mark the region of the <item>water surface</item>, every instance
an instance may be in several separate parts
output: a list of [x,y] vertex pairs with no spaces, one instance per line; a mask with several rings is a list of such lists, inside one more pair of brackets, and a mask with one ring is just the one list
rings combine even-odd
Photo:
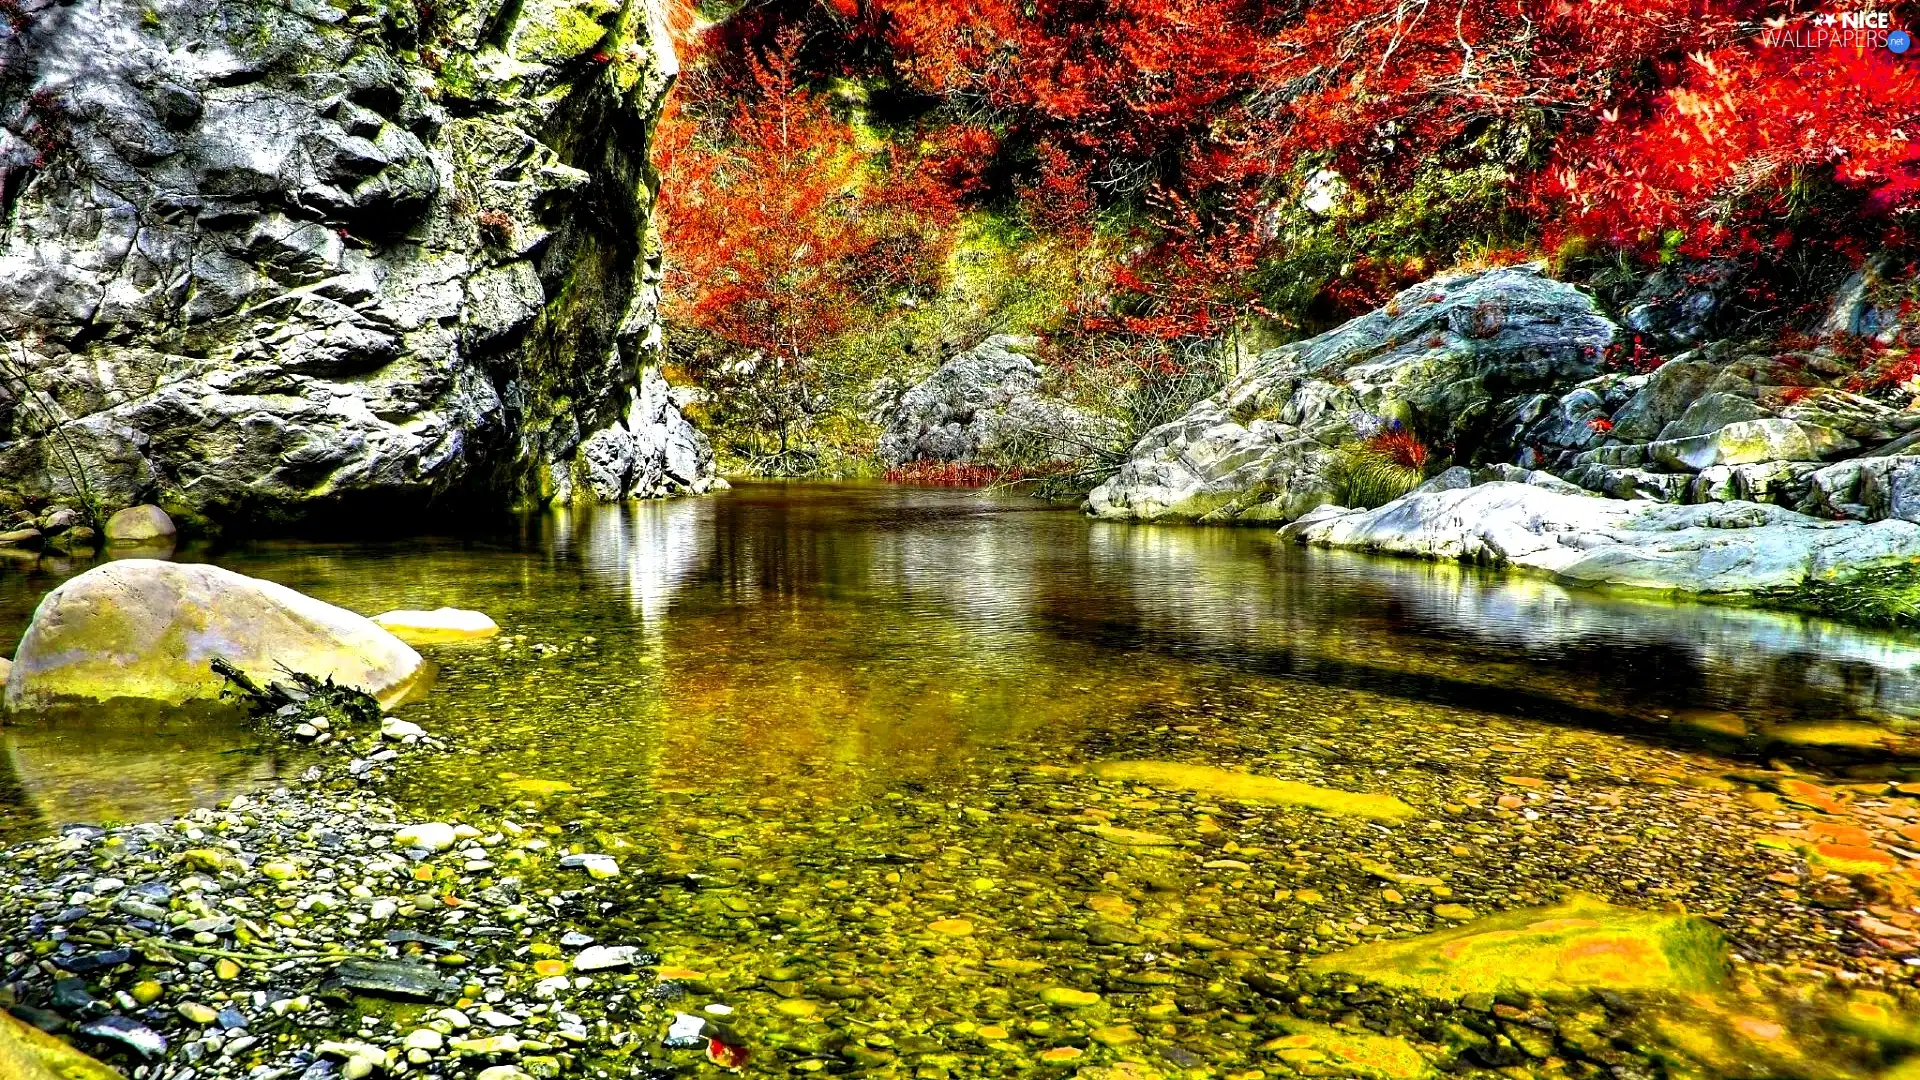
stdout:
[[[1104,524],[1015,495],[858,486],[748,485],[712,498],[551,513],[482,535],[397,542],[256,544],[214,559],[360,611],[447,605],[485,610],[507,630],[496,642],[424,649],[442,668],[436,692],[404,714],[459,748],[405,772],[393,795],[421,816],[508,815],[587,850],[612,851],[646,888],[617,918],[699,994],[724,1003],[795,1069],[825,1053],[920,1061],[921,1074],[1019,1072],[1049,1050],[1243,1071],[1270,1059],[1272,1038],[1243,981],[1359,941],[1450,926],[1435,907],[1491,911],[1547,902],[1573,887],[1628,905],[1706,913],[1751,964],[1844,966],[1867,984],[1905,979],[1903,953],[1862,945],[1850,914],[1896,900],[1875,884],[1822,875],[1757,837],[1804,826],[1761,776],[1771,759],[1852,791],[1879,829],[1920,817],[1889,782],[1906,779],[1920,697],[1920,649],[1913,640],[1800,617],[1563,590],[1542,580],[1280,547],[1270,531]],[[284,753],[232,731],[209,740],[153,728],[117,741],[9,727],[15,831],[76,819],[147,816],[292,773]],[[1406,800],[1417,818],[1393,825],[1099,779],[1086,766],[1118,758],[1201,764]],[[62,568],[0,570],[0,639],[15,634]],[[1101,995],[1094,1012],[1060,1017],[1037,996],[1062,984]],[[1417,1021],[1307,1003],[1295,1011],[1388,1031]],[[1146,845],[1113,841],[1115,828],[1160,839]]]

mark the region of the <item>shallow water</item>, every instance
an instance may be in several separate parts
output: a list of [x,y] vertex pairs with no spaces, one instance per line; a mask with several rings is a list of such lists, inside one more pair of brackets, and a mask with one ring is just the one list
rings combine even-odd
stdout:
[[[1769,758],[1796,760],[1885,830],[1920,817],[1887,781],[1908,780],[1920,700],[1920,642],[1791,616],[1564,591],[1544,581],[1282,548],[1268,531],[1110,525],[1013,495],[853,486],[748,485],[714,498],[558,513],[489,535],[396,542],[255,545],[214,560],[361,611],[448,605],[488,611],[510,636],[487,644],[423,648],[442,668],[434,694],[403,713],[460,749],[406,771],[392,794],[424,817],[509,816],[620,857],[634,888],[610,923],[641,938],[694,994],[734,1006],[742,1026],[775,1054],[754,1068],[909,1062],[923,1075],[1015,1073],[1045,1060],[1151,1060],[1161,1069],[1272,1070],[1275,1035],[1247,981],[1356,942],[1450,926],[1436,905],[1483,913],[1548,902],[1571,887],[1639,908],[1683,907],[1715,920],[1754,970],[1844,969],[1869,986],[1905,981],[1904,938],[1863,940],[1850,920],[1870,905],[1911,903],[1888,886],[1823,875],[1761,837],[1804,826],[1805,806],[1779,800]],[[152,816],[296,772],[292,758],[236,729],[210,739],[154,728],[117,740],[9,727],[13,833],[70,821]],[[1412,820],[1383,822],[1097,775],[1087,765],[1137,759],[1207,765],[1406,801]],[[61,569],[0,570],[0,641],[12,638]],[[1353,1002],[1294,1005],[1295,1014],[1398,1032],[1420,1023]],[[1049,986],[1095,993],[1097,1005],[1063,1012],[1040,999]],[[1741,1044],[1728,1060],[1771,1060]]]

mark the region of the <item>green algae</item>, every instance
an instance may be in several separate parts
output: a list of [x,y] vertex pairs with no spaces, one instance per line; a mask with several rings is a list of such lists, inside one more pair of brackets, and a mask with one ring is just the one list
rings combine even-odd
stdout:
[[1404,1038],[1338,1029],[1327,1025],[1298,1021],[1281,1021],[1287,1034],[1261,1045],[1258,1050],[1272,1056],[1294,1071],[1306,1076],[1358,1077],[1364,1080],[1420,1080],[1435,1073],[1432,1063]]
[[1350,816],[1391,823],[1405,821],[1417,816],[1417,810],[1395,796],[1352,792],[1214,767],[1159,761],[1104,761],[1089,767],[1096,777],[1137,783],[1231,801],[1304,807],[1334,816]]
[[1595,896],[1577,893],[1556,906],[1505,912],[1452,929],[1409,939],[1365,945],[1311,962],[1313,970],[1349,974],[1386,985],[1407,988],[1442,997],[1513,992],[1544,994],[1578,994],[1593,990],[1692,991],[1713,989],[1724,980],[1728,953],[1725,941],[1711,924],[1694,916],[1634,910],[1615,906]]

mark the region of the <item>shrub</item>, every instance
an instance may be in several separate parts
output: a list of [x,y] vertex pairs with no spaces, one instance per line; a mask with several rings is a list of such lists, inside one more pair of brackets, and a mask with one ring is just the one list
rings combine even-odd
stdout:
[[1333,451],[1326,477],[1331,492],[1338,503],[1352,508],[1371,509],[1384,505],[1410,492],[1426,479],[1422,468],[1404,463],[1392,453],[1375,446],[1373,440],[1344,444]]

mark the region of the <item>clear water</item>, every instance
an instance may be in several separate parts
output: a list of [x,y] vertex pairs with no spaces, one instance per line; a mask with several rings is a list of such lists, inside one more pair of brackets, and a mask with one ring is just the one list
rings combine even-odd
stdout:
[[[1064,1046],[1088,1062],[1138,1058],[1230,1073],[1272,1066],[1266,1031],[1240,980],[1358,940],[1442,928],[1436,903],[1489,912],[1547,902],[1571,887],[1639,908],[1683,907],[1716,920],[1756,973],[1820,964],[1864,985],[1900,985],[1912,971],[1899,951],[1863,946],[1850,920],[1872,905],[1904,913],[1903,884],[1823,877],[1755,839],[1800,826],[1809,809],[1780,800],[1769,759],[1790,757],[1883,838],[1920,815],[1893,783],[1908,780],[1920,700],[1920,641],[1792,616],[1565,591],[1543,580],[1282,548],[1268,531],[1103,524],[1011,494],[815,485],[746,485],[714,498],[554,513],[490,535],[355,543],[265,543],[211,557],[361,612],[447,605],[489,612],[509,639],[424,649],[442,668],[437,689],[403,714],[460,748],[407,771],[391,794],[422,816],[512,815],[617,853],[643,886],[621,918],[700,994],[735,1005],[744,1024],[798,1069],[819,1046],[933,1074],[1019,1072]],[[15,834],[69,821],[151,817],[297,772],[298,759],[239,730],[149,723],[128,734],[103,717],[96,732],[4,728],[14,774],[0,789]],[[1418,817],[1396,826],[1089,776],[1084,766],[1118,758],[1201,764],[1404,799]],[[0,642],[17,635],[38,596],[74,567],[0,568]],[[1060,984],[1101,994],[1095,1013],[1058,1016],[1035,996]],[[1164,848],[1113,843],[1108,825],[1168,839]],[[1380,866],[1445,885],[1392,887]]]

